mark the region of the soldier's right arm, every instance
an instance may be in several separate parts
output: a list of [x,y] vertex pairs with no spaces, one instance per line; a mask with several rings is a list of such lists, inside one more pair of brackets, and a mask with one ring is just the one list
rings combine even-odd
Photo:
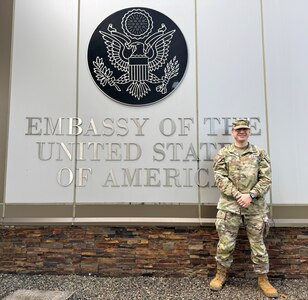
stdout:
[[230,180],[228,172],[227,166],[224,155],[220,153],[218,153],[215,158],[213,167],[215,180],[220,192],[230,197],[236,198],[236,196],[240,194],[240,193],[231,180]]

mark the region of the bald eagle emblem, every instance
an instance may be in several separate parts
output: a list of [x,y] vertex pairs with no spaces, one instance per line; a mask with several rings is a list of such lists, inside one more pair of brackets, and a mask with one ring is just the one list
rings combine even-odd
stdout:
[[170,46],[178,28],[168,28],[168,25],[162,22],[154,27],[153,19],[149,12],[144,9],[138,8],[134,8],[127,11],[121,19],[121,31],[115,24],[111,22],[104,28],[98,31],[101,38],[101,43],[100,47],[105,47],[105,56],[97,56],[91,61],[92,65],[92,76],[95,74],[96,83],[102,87],[107,87],[112,90],[123,93],[127,93],[138,102],[142,102],[148,94],[155,91],[161,95],[161,98],[177,85],[179,80],[170,84],[170,80],[178,75],[181,70],[181,67],[176,55],[170,55]]

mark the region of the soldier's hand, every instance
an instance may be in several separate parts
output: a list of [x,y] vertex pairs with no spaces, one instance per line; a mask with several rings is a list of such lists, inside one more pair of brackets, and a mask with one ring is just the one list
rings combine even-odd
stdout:
[[249,194],[240,194],[242,195],[238,198],[237,199],[238,204],[242,207],[247,208],[250,206],[251,202],[251,198]]
[[242,194],[240,193],[239,193],[235,196],[236,200],[239,200],[241,198]]

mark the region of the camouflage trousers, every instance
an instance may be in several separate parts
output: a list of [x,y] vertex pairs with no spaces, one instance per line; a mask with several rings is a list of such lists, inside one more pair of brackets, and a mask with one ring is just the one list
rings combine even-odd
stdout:
[[219,238],[217,249],[216,261],[222,265],[228,268],[230,267],[233,261],[233,254],[240,225],[243,219],[250,245],[251,251],[251,258],[253,263],[254,271],[258,274],[268,273],[269,269],[269,258],[263,238],[263,234],[267,217],[262,215],[241,215],[226,211],[219,210],[216,219],[216,223],[215,223]]

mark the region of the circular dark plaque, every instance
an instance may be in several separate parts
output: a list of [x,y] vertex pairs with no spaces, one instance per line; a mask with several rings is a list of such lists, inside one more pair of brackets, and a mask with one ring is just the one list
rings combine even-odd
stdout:
[[149,8],[134,7],[121,10],[114,13],[101,22],[95,30],[90,40],[88,48],[88,66],[93,79],[98,88],[105,94],[114,100],[123,104],[139,106],[151,104],[163,99],[176,89],[184,76],[187,64],[187,46],[182,32],[174,22],[164,14]]

